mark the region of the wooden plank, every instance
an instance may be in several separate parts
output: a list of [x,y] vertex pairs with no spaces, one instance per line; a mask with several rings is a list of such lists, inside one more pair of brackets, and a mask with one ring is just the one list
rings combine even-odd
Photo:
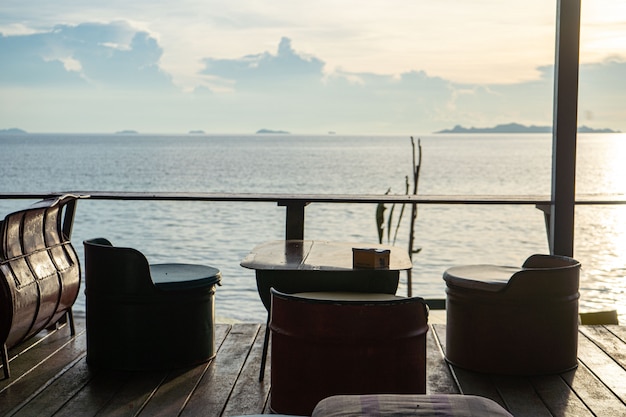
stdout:
[[626,343],[626,326],[622,325],[607,325],[604,327],[608,330],[621,340]]
[[89,371],[84,356],[79,361],[75,363],[70,367],[65,369],[58,375],[42,390],[19,409],[17,415],[42,417],[55,415],[55,413],[63,407],[67,401],[83,388],[92,377],[92,373]]
[[137,414],[149,416],[169,416],[178,415],[184,406],[187,399],[210,364],[210,361],[203,365],[173,370],[167,373],[165,377],[154,389],[146,400],[144,407]]
[[616,361],[621,367],[626,369],[626,342],[618,337],[605,326],[595,325],[589,325],[585,326],[580,326],[580,332],[590,339],[599,347]]
[[[149,416],[168,416],[177,415],[182,411],[186,404],[189,397],[209,367],[211,363],[207,363],[188,368],[179,369],[171,371],[142,410],[141,414]],[[215,337],[217,350],[217,354],[220,355],[220,349],[227,335],[233,328],[229,325],[221,324],[215,326]]]
[[443,351],[439,341],[440,339],[436,329],[430,325],[430,330],[426,336],[427,349],[426,347],[427,359],[426,369],[427,371],[427,383],[426,390],[427,394],[434,394],[438,393],[451,394],[458,394],[460,391],[445,360]]
[[[135,372],[129,372],[125,383],[119,385],[117,392],[100,412],[102,415],[113,416],[133,416],[141,414],[146,415],[177,415],[184,405],[188,397],[206,370],[210,366],[209,362],[197,366],[169,371]],[[215,330],[216,344],[219,354],[219,348],[230,329],[230,325],[217,325]],[[115,374],[106,372],[104,377],[112,380],[115,378]]]
[[[122,383],[118,384],[117,389],[114,394],[101,410],[99,410],[98,415],[113,416],[135,416],[143,409],[154,393],[161,385],[167,376],[167,371],[145,371],[140,372],[126,372]],[[109,383],[114,380],[113,374],[107,371],[104,377]]]
[[616,362],[604,351],[594,343],[594,341],[583,334],[579,334],[579,344],[578,353],[579,361],[589,368],[589,370],[599,378],[622,402],[626,403],[626,385],[624,382],[626,379],[626,370]]
[[[91,371],[94,375],[83,387],[80,391],[69,400],[62,409],[53,416],[58,417],[93,416],[97,415],[99,411],[105,408],[119,392],[121,387],[126,386],[131,375],[127,372],[117,371],[119,372],[111,371],[103,372]],[[127,406],[127,410],[132,410],[132,403]]]
[[[107,370],[94,370],[95,375],[65,406],[56,416],[93,415],[100,413],[108,415],[134,415],[139,412],[143,412],[152,402],[153,398],[158,398],[155,392],[164,392],[163,387],[167,385],[167,381],[174,379],[173,375],[185,374],[184,370],[141,372],[130,372]],[[185,393],[178,392],[179,398],[168,396],[172,403],[167,403],[167,408],[160,403],[161,411],[165,412],[175,408],[177,399],[179,409],[198,379],[185,378],[192,381],[192,387]],[[216,344],[221,343],[229,326],[216,327]],[[206,363],[192,368],[205,368]]]
[[[83,330],[75,337],[68,339],[64,342],[60,339],[48,344],[45,339],[43,344],[17,357],[16,368],[21,369],[29,366],[32,368],[11,380],[10,384],[1,392],[2,396],[0,403],[0,415],[7,413],[14,409],[19,409],[31,398],[37,394],[58,375],[62,373],[64,369],[85,356],[86,352],[86,335]],[[53,352],[48,354],[45,358],[41,359],[41,355],[38,351],[43,348],[54,348]]]
[[237,381],[224,411],[223,415],[228,416],[256,414],[262,413],[269,401],[270,385],[271,361],[270,352],[268,349],[268,360],[265,372],[265,377],[263,381],[259,381],[260,364],[261,360],[264,337],[265,326],[262,326],[257,334],[253,345],[249,355],[244,364],[243,369]]
[[221,415],[231,394],[237,378],[241,372],[244,363],[249,354],[252,344],[256,337],[261,325],[252,323],[250,324],[236,324],[227,336],[216,357],[211,363],[203,377],[191,396],[181,415],[188,415],[195,416],[199,415],[216,416]]
[[[466,395],[476,395],[488,398],[496,402],[506,409],[506,405],[488,374],[483,374],[466,370],[453,365],[449,365],[453,377],[456,381],[458,385],[460,393]],[[445,352],[446,346],[445,336],[446,326],[435,324],[432,327],[436,330],[440,343],[443,352]]]
[[589,410],[597,416],[611,416],[626,415],[626,405],[619,400],[584,364],[580,364],[577,369],[562,374],[561,377],[565,383],[567,383],[573,392],[579,397]]
[[488,374],[483,374],[466,370],[457,366],[451,365],[450,367],[453,374],[459,385],[460,393],[464,395],[476,395],[491,399],[506,409],[507,405],[505,402]]
[[[44,361],[46,357],[52,354],[71,339],[69,326],[65,325],[51,331],[45,330],[36,335],[8,351],[10,363],[11,378],[0,380],[0,393],[10,385],[14,383],[18,380],[25,374],[30,371],[34,364]],[[84,331],[84,326],[77,325],[77,333]]]
[[517,417],[545,417],[551,417],[552,415],[542,400],[538,395],[528,378],[523,376],[509,376],[493,375],[491,379],[503,401],[507,410]]
[[[130,372],[106,370],[95,371],[95,375],[83,389],[72,398],[56,416],[87,416],[102,413],[106,415],[131,415],[148,410],[148,415],[176,415],[184,403],[187,397],[199,379],[191,377],[191,371],[185,373],[186,369],[181,370],[145,372]],[[226,325],[218,325],[216,329],[216,347],[221,344],[230,326]],[[177,375],[190,385],[186,391],[171,390],[172,381],[177,379]],[[207,364],[203,364],[191,368],[193,370],[206,368]],[[176,410],[173,414],[170,410]]]
[[[560,375],[549,375],[531,378],[536,391],[547,407],[546,411],[550,410],[548,415],[559,416],[581,417],[586,416],[592,417],[594,415],[580,398],[572,392],[571,387],[562,379]],[[512,413],[517,416],[516,412]]]

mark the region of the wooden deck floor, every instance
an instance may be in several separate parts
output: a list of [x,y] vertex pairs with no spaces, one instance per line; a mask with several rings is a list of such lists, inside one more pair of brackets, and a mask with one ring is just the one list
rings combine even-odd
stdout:
[[[268,365],[265,382],[258,382],[258,376],[264,328],[262,324],[217,324],[216,329],[218,353],[213,361],[196,367],[167,372],[120,372],[89,369],[86,363],[86,338],[84,321],[77,321],[77,336],[71,338],[67,326],[52,332],[44,332],[10,352],[12,378],[0,380],[0,415],[33,416],[174,416],[178,415],[201,416],[226,416],[267,413],[270,389]],[[558,375],[524,378],[483,375],[449,367],[443,359],[445,324],[433,324],[427,338],[428,360],[427,369],[428,393],[452,393],[475,394],[493,399],[517,416],[611,416],[626,415],[626,326],[581,326],[579,337],[579,366],[576,370]]]

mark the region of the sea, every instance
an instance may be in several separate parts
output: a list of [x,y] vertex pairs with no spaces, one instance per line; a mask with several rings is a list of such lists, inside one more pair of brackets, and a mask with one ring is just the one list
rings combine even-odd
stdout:
[[[131,134],[0,134],[0,192],[46,193],[68,191],[98,191],[335,194],[405,194],[406,178],[412,179],[412,136],[418,160],[421,149],[418,189],[419,195],[491,195],[495,196],[550,195],[551,188],[552,135],[548,134],[438,134],[379,136],[330,134],[326,135],[266,134],[237,135],[197,134],[167,135]],[[219,268],[224,278],[216,290],[215,307],[217,320],[265,322],[266,312],[257,293],[254,271],[239,266],[241,261],[258,243],[285,238],[285,208],[272,203],[221,202],[104,201],[87,199],[79,201],[71,239],[83,263],[83,240],[103,236],[118,246],[134,247],[144,253],[151,263],[170,262],[202,263]],[[413,295],[429,298],[446,298],[442,272],[454,265],[482,263],[519,266],[531,254],[549,252],[543,213],[532,205],[506,206],[455,205],[419,205],[415,229],[415,245],[422,249],[413,258]],[[574,257],[581,262],[580,311],[618,310],[620,321],[626,323],[626,205],[577,206]],[[622,197],[626,192],[626,134],[580,134],[578,138],[576,194]],[[376,204],[314,204],[306,207],[305,238],[377,244]],[[405,213],[393,238],[401,207],[395,207],[393,232],[388,240],[386,233],[382,242],[408,248],[409,217]],[[36,200],[0,200],[0,216],[28,206]],[[85,302],[82,290],[75,306],[75,315],[85,315]],[[407,295],[407,279],[403,274],[397,294]]]

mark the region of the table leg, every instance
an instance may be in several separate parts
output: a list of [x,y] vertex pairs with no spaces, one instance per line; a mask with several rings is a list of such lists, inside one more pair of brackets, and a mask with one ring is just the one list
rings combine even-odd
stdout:
[[270,331],[269,325],[270,317],[269,312],[268,314],[265,331],[263,348],[262,352],[261,365],[259,377],[259,382],[262,382],[264,379],[265,368],[269,341]]

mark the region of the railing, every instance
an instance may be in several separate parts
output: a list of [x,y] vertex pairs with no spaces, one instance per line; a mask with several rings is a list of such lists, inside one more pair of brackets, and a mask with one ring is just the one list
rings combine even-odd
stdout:
[[[67,191],[63,192],[39,193],[1,193],[0,199],[39,199],[66,194],[80,195],[92,200],[180,201],[243,202],[274,202],[286,208],[285,239],[304,239],[305,221],[305,209],[307,205],[315,203],[352,204],[380,204],[461,205],[533,205],[543,211],[546,222],[546,231],[549,241],[550,207],[552,203],[549,196],[497,196],[439,195],[371,195],[331,194],[229,193],[177,192],[113,192],[91,191]],[[626,205],[626,195],[592,195],[578,196],[574,205]],[[426,300],[432,309],[445,309],[445,299]]]
[[[39,193],[0,193],[0,199],[37,199],[66,194],[72,194],[81,195],[93,200],[143,200],[166,201],[259,202],[274,202],[286,208],[285,239],[304,239],[305,207],[310,204],[317,203],[398,204],[453,205],[534,205],[549,217],[549,208],[552,203],[549,196],[542,195],[532,196],[479,196],[457,195],[385,195],[321,194],[225,193],[183,192],[113,192],[91,191],[67,191],[63,192]],[[590,195],[580,196],[575,200],[575,205],[626,205],[626,195]]]

